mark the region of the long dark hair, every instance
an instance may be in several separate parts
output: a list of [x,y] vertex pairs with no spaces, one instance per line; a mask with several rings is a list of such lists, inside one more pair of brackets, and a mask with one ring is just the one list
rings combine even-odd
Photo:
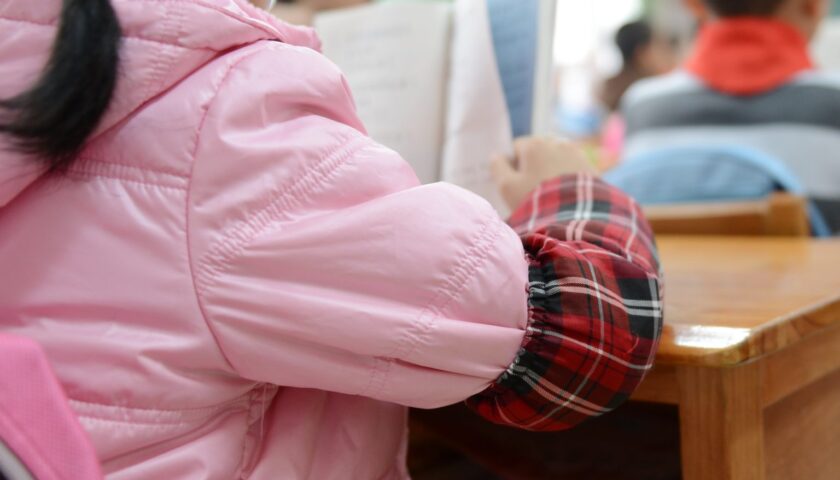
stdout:
[[48,171],[63,171],[70,165],[100,121],[109,104],[116,86],[121,32],[117,16],[109,0],[63,0],[60,22],[49,61],[37,82],[28,90],[12,98],[0,100],[0,133],[8,134],[17,150],[32,155],[33,159],[43,163]]

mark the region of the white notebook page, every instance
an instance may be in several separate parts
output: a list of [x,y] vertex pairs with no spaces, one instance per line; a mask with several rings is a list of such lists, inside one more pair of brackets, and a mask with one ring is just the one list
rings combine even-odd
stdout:
[[508,210],[501,198],[490,175],[490,164],[493,154],[512,154],[512,131],[504,94],[496,63],[485,0],[459,0],[455,5],[449,88],[446,137],[444,146],[443,169],[442,179],[466,188],[484,197],[503,215],[507,215]]
[[440,162],[443,140],[446,94],[446,81],[450,43],[451,5],[435,3],[387,3],[376,4],[321,14],[316,17],[315,27],[322,39],[324,54],[338,65],[345,74],[356,102],[359,115],[372,138],[400,153],[414,168],[423,183],[436,182],[440,177]]

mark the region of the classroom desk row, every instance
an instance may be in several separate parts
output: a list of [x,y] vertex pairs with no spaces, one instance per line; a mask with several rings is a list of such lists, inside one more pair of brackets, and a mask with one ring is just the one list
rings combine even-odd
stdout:
[[[654,369],[632,399],[638,402],[672,405],[677,408],[682,478],[686,480],[834,480],[840,477],[840,240],[819,241],[806,238],[689,237],[663,236],[658,238],[665,275],[665,328]],[[449,417],[447,428],[458,429],[457,420]],[[538,478],[527,475],[518,476],[507,472],[504,478]],[[496,434],[482,430],[483,436]],[[643,422],[639,435],[645,435]]]

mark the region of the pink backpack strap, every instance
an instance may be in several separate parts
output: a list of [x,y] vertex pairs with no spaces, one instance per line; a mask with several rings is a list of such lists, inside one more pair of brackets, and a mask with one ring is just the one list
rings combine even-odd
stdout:
[[[5,469],[13,470],[16,458],[32,477],[41,480],[89,480],[102,478],[95,451],[70,406],[63,390],[49,365],[46,355],[38,344],[26,338],[0,334],[0,441],[3,445]],[[3,472],[11,476],[15,472]]]

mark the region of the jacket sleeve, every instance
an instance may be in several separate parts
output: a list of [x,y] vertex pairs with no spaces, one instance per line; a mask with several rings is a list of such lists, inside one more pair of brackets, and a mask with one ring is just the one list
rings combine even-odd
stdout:
[[467,399],[478,412],[492,420],[534,430],[561,428],[614,407],[633,389],[649,366],[661,322],[655,252],[649,232],[635,205],[623,194],[590,177],[566,177],[546,184],[514,217],[512,230],[485,201],[459,188],[440,184],[420,186],[409,166],[393,152],[366,137],[341,74],[315,51],[278,44],[248,48],[220,79],[197,142],[188,209],[191,264],[201,311],[233,373],[249,380],[294,387],[320,389],[420,407],[438,407]]
[[482,416],[494,422],[530,430],[561,430],[612,410],[628,398],[651,368],[662,326],[662,297],[658,258],[651,231],[634,201],[618,190],[590,175],[562,177],[545,183],[511,216],[510,223],[521,236],[529,261],[529,317],[526,337],[514,362],[490,388],[468,400],[468,405]]
[[411,168],[396,154],[367,138],[338,69],[313,51],[281,44],[255,46],[232,63],[208,106],[197,144],[188,206],[190,255],[197,294],[203,315],[232,373],[247,380],[356,395],[413,406],[436,407],[461,401],[485,389],[506,369],[524,339],[527,316],[527,262],[520,239],[485,201],[459,188],[442,184],[420,186]]

